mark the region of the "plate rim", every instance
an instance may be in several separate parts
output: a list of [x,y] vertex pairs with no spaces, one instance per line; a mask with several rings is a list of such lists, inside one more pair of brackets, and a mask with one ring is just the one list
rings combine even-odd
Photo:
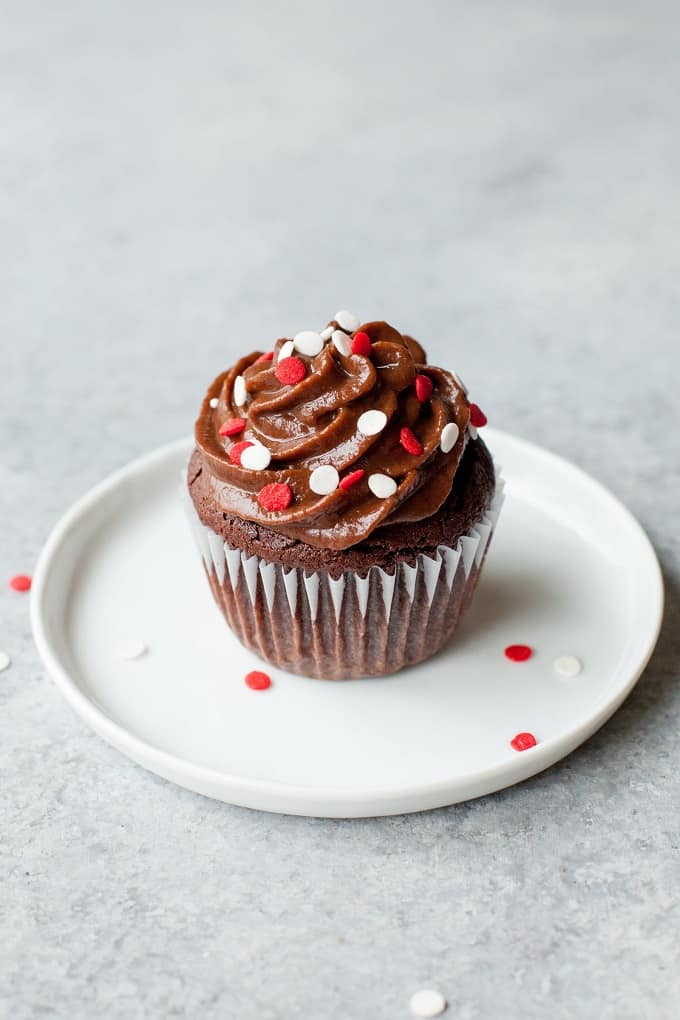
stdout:
[[[143,767],[185,788],[233,804],[280,813],[325,817],[369,817],[408,813],[450,805],[502,790],[542,772],[572,752],[594,733],[616,712],[635,686],[647,666],[658,640],[664,616],[664,581],[659,561],[648,535],[633,514],[606,486],[575,464],[544,447],[500,429],[487,428],[491,446],[495,437],[553,461],[555,465],[597,488],[601,497],[610,500],[627,520],[646,557],[653,600],[648,618],[644,621],[649,629],[629,679],[594,707],[588,718],[567,732],[546,739],[509,762],[500,762],[477,771],[421,784],[376,787],[363,791],[348,787],[311,787],[260,778],[239,776],[201,765],[158,747],[136,735],[117,722],[83,692],[53,649],[47,622],[49,575],[63,544],[79,521],[123,484],[165,461],[191,450],[194,441],[189,436],[164,444],[138,457],[113,472],[78,498],[58,520],[41,550],[34,572],[30,605],[31,628],[41,660],[62,695],[81,719],[104,739]],[[459,797],[456,790],[474,785],[480,792]]]

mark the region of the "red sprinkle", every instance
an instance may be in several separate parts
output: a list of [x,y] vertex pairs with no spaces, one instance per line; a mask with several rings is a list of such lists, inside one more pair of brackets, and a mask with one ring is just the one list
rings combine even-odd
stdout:
[[402,446],[409,454],[416,455],[420,455],[424,452],[424,448],[421,442],[410,428],[405,427],[401,429],[400,438],[400,442]]
[[488,420],[486,416],[477,404],[472,403],[470,406],[470,422],[475,428],[479,428],[483,427],[487,424]]
[[287,509],[293,501],[293,493],[291,487],[284,483],[270,483],[261,490],[258,496],[258,502],[263,509],[269,511],[281,511]]
[[356,355],[370,356],[372,349],[372,344],[369,335],[363,331],[359,331],[354,335],[351,346],[352,353]]
[[245,678],[245,682],[248,687],[253,690],[264,690],[270,687],[272,682],[269,675],[260,671],[250,671]]
[[18,592],[25,592],[31,589],[32,579],[26,575],[16,575],[10,579],[9,584],[12,589]]
[[232,444],[229,448],[228,453],[230,461],[235,465],[241,467],[241,456],[246,449],[254,445],[253,442],[245,441]]
[[361,469],[357,469],[344,477],[339,483],[339,487],[345,491],[350,489],[362,480],[365,475],[365,470]]
[[256,360],[255,364],[259,364],[272,361],[274,357],[274,351],[262,355]]
[[276,369],[276,375],[279,381],[285,385],[295,385],[304,379],[306,374],[306,368],[304,362],[299,358],[292,356],[278,362]]
[[432,394],[434,387],[431,379],[427,376],[422,374],[417,376],[415,381],[416,393],[418,400],[422,403],[428,402]]
[[219,431],[219,436],[231,436],[236,435],[242,432],[246,425],[246,420],[242,418],[234,418],[226,421],[221,427]]
[[504,655],[510,660],[514,662],[523,662],[527,660],[532,656],[533,652],[532,648],[528,645],[516,644],[505,648]]
[[529,732],[523,732],[516,735],[510,742],[512,748],[517,751],[523,751],[536,746],[537,741],[534,735]]

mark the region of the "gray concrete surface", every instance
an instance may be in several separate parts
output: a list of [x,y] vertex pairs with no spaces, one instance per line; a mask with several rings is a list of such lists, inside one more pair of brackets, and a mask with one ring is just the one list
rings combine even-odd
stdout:
[[523,786],[458,808],[391,820],[327,822],[253,814],[194,796],[144,773],[85,729],[47,680],[30,639],[27,599],[1,587],[0,642],[14,663],[0,678],[2,892],[0,1014],[13,1020],[107,1018],[396,1020],[407,1016],[410,993],[433,983],[446,994],[455,1020],[662,1020],[678,1016],[679,616],[680,134],[680,10],[675,2],[335,2],[46,2],[0,2],[0,460],[2,577],[31,568],[54,519],[85,489],[134,456],[188,431],[204,386],[238,351],[320,321],[342,305],[410,329],[470,382],[496,424],[565,454],[610,486],[642,520],[658,550],[668,582],[669,608],[659,648],[639,687],[609,725],[570,759]]

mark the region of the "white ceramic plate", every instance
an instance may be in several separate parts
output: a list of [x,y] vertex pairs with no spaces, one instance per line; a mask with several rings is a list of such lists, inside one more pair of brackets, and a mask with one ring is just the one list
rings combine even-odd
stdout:
[[[202,794],[245,806],[279,812],[336,817],[383,815],[428,809],[483,795],[526,779],[567,755],[605,722],[629,693],[653,651],[662,617],[663,591],[659,566],[648,539],[631,515],[601,486],[572,465],[524,441],[487,428],[485,435],[507,481],[506,499],[473,608],[451,646],[431,661],[391,678],[340,683],[304,679],[265,667],[275,680],[269,691],[253,692],[244,685],[244,674],[262,664],[234,639],[213,602],[181,505],[178,481],[191,447],[188,440],[164,447],[126,467],[81,499],[57,526],[44,549],[34,579],[31,609],[35,638],[43,660],[65,697],[86,723],[126,755],[156,773]],[[577,656],[585,664],[581,674],[567,681],[554,674],[553,660],[564,653]],[[139,637],[149,645],[149,654],[133,662],[120,658],[119,643]],[[526,664],[509,663],[502,651],[511,643],[529,643],[537,652]],[[518,754],[508,743],[521,730],[536,734],[538,746]]]

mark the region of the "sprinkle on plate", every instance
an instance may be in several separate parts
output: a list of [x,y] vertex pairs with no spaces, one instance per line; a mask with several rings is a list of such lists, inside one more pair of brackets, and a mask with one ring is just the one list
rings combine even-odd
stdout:
[[28,575],[15,575],[10,579],[9,584],[14,591],[21,592],[26,592],[31,589],[32,581]]
[[260,671],[250,671],[245,677],[245,683],[250,689],[258,691],[268,689],[272,683],[271,678],[267,673]]
[[529,732],[520,732],[510,742],[511,747],[516,751],[521,752],[529,749],[537,745],[537,741],[534,735]]

